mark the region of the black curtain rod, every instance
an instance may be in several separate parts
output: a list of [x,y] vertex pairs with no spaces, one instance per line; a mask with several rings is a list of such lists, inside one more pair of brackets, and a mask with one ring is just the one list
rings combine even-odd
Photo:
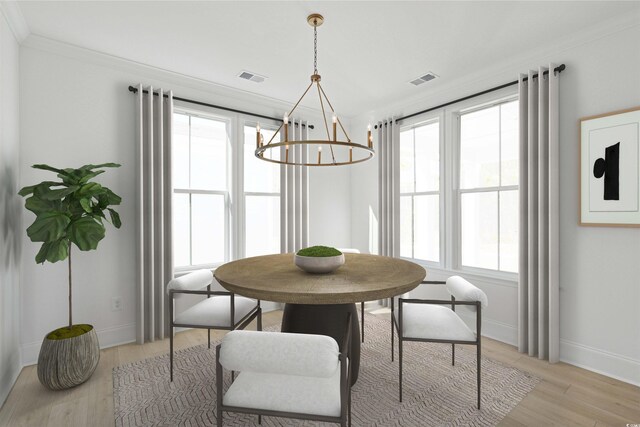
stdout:
[[[236,109],[231,108],[212,104],[199,101],[174,96],[173,99],[175,100],[189,103],[218,109],[252,116],[266,119],[271,120],[278,122],[283,120],[280,118],[275,118],[268,116]],[[128,89],[130,92],[137,93],[138,89],[133,86],[129,86]],[[314,125],[303,125],[301,126],[306,126],[310,129],[314,129]],[[148,94],[148,90],[144,89],[142,93]],[[158,93],[154,92],[153,95],[158,97]],[[163,97],[168,97],[168,95],[164,93]]]
[[[476,97],[499,90],[510,86],[517,85],[519,81],[517,80],[498,86],[460,98],[445,103],[440,105],[423,110],[395,119],[395,121],[399,121],[403,120],[448,106],[454,104]],[[554,72],[560,73],[566,69],[565,63],[558,66],[559,67],[554,68]],[[549,70],[543,71],[543,75],[548,75]],[[537,78],[539,74],[534,74],[531,78]],[[525,77],[522,81],[527,81],[529,77]],[[375,125],[374,129],[378,129],[378,125]]]

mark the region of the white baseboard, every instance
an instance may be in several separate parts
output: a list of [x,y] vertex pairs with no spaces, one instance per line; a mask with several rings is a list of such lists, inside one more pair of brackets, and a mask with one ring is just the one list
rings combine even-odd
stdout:
[[[9,365],[7,370],[3,374],[1,379],[0,377],[0,409],[2,407],[9,394],[17,380],[17,379],[22,369],[22,367],[19,353],[7,365]],[[4,371],[4,365],[3,368]]]
[[[136,323],[127,324],[96,330],[98,337],[101,349],[108,348],[137,341],[136,340]],[[21,349],[22,353],[21,361],[23,366],[29,366],[37,363],[38,356],[42,342],[39,341],[23,344]],[[263,312],[268,312],[280,309],[282,304],[270,302],[263,302],[262,305]]]
[[591,371],[634,385],[640,386],[640,360],[588,346],[565,339],[560,339],[560,361]]
[[[517,328],[511,325],[487,318],[483,317],[481,331],[481,335],[492,339],[512,345],[517,345]],[[475,314],[469,313],[459,312],[460,317],[467,323],[472,330],[475,330]]]
[[[127,324],[96,330],[101,349],[107,348],[123,344],[134,342],[136,339],[136,327],[135,323]],[[36,342],[27,343],[22,345],[22,365],[27,366],[32,365],[37,363],[39,351],[42,343],[40,340]]]

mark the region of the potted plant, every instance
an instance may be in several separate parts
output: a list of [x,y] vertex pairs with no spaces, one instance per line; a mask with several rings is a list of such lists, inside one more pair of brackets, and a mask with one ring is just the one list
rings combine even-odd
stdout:
[[345,263],[345,258],[343,253],[336,248],[324,246],[314,246],[302,249],[297,252],[294,257],[294,262],[296,266],[308,273],[321,274],[333,272],[338,268]]
[[36,215],[34,222],[27,228],[27,233],[31,241],[43,243],[35,258],[37,263],[49,262],[53,263],[68,259],[68,325],[54,330],[45,336],[39,355],[37,372],[40,382],[47,387],[54,390],[71,388],[84,382],[93,374],[99,361],[100,353],[97,335],[92,325],[84,324],[73,325],[72,314],[72,275],[71,252],[74,245],[81,251],[95,250],[105,235],[104,221],[110,221],[116,228],[120,228],[121,221],[118,213],[110,207],[121,203],[121,198],[107,188],[91,180],[106,171],[102,168],[120,167],[115,162],[96,165],[85,165],[78,169],[59,169],[43,164],[33,165],[33,168],[54,172],[61,181],[44,181],[38,184],[22,188],[18,193],[26,198],[25,207]]

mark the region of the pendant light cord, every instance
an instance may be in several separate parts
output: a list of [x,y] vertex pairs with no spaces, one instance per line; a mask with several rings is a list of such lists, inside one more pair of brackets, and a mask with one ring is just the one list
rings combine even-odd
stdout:
[[314,74],[318,74],[317,65],[317,19],[314,19],[314,68]]

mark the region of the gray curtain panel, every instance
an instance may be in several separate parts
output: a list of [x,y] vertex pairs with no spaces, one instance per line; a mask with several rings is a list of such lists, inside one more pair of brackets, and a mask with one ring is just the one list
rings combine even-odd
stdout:
[[[309,213],[308,209],[309,203],[308,197],[309,189],[309,175],[308,167],[285,165],[281,165],[281,251],[285,253],[294,252],[309,245]],[[290,118],[289,135],[289,140],[309,140],[308,122]],[[308,163],[308,147],[298,145],[289,145],[289,152],[290,160],[294,160],[298,163]],[[281,147],[281,159],[285,159],[285,147]]]
[[[520,147],[520,215],[518,348],[521,352],[554,362],[559,361],[559,149],[559,98],[558,94],[559,76],[554,73],[555,65],[550,64],[548,68],[540,67],[534,80],[534,71],[519,75]],[[542,74],[550,69],[548,76]]]
[[[139,85],[136,100],[138,165],[138,192],[137,196],[138,228],[137,293],[138,297],[137,324],[137,342],[141,344],[145,342],[163,338],[168,335],[168,300],[164,287],[173,277],[172,236],[171,138],[172,132],[173,98],[172,92],[165,93],[162,89],[156,90],[157,96],[153,96],[154,88]],[[148,95],[143,93],[143,89],[148,91]]]
[[[378,194],[378,254],[392,257],[399,256],[400,230],[399,197],[400,192],[399,181],[399,127],[393,118],[378,123],[377,128],[378,145],[377,149],[379,173]],[[388,306],[389,300],[379,300],[381,305]]]
[[378,224],[379,238],[378,242],[379,254],[393,257],[399,255],[399,231],[400,227],[399,208],[399,126],[395,124],[395,120],[391,119],[378,123],[378,146],[377,150],[379,167]]

